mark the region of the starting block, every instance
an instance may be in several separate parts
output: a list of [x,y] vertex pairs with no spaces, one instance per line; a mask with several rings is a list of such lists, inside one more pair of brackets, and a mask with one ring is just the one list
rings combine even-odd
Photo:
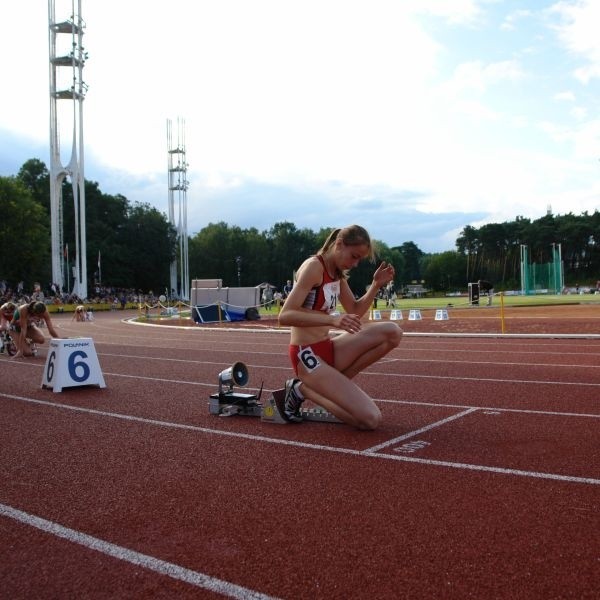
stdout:
[[448,320],[449,318],[448,312],[447,309],[437,309],[436,312],[435,316],[435,320]]
[[368,320],[382,320],[381,310],[372,310],[370,314],[370,319]]
[[[282,403],[285,393],[285,389],[275,390],[272,395],[264,404],[260,402],[262,387],[258,395],[230,392],[211,394],[209,402],[209,414],[214,414],[224,418],[237,415],[260,417],[262,421],[279,424],[290,424],[282,417],[277,405],[275,397]],[[310,409],[301,409],[302,420],[336,423],[342,423],[339,419],[324,409],[319,407]]]
[[420,309],[410,309],[408,320],[422,320],[422,317]]
[[53,337],[49,343],[49,348],[43,373],[42,388],[51,388],[55,392],[61,392],[64,387],[71,387],[89,385],[96,385],[101,388],[105,388],[106,386],[96,353],[93,339],[88,338],[57,339]]
[[237,415],[246,416],[261,416],[262,406],[260,402],[261,389],[259,395],[230,392],[211,394],[209,401],[209,414],[214,414],[219,416],[226,417]]
[[[290,423],[282,417],[277,405],[277,400],[282,404],[285,394],[285,388],[279,390],[275,390],[264,406],[261,415],[261,420],[279,424],[285,424]],[[341,423],[341,421],[331,413],[320,407],[309,409],[301,409],[300,414],[305,421],[314,421],[336,423]]]
[[402,310],[397,309],[393,309],[390,314],[390,320],[403,320]]

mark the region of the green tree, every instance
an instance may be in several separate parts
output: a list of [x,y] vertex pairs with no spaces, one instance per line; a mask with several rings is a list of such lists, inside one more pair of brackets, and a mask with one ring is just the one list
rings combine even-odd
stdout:
[[[128,256],[128,248],[125,244],[123,232],[129,219],[130,204],[123,195],[106,195],[101,192],[97,182],[86,181],[86,222],[87,250],[87,269],[93,284],[101,283],[111,285],[125,286],[124,282],[129,281],[126,287],[143,288],[138,283],[130,280],[131,272],[124,257]],[[65,231],[66,241],[72,242],[74,230]],[[98,257],[101,253],[101,268],[98,270]]]
[[459,252],[466,256],[466,269],[465,273],[466,277],[466,282],[472,281],[475,274],[478,268],[478,264],[477,260],[479,247],[479,233],[477,229],[470,225],[466,225],[456,242],[456,246]]
[[427,287],[435,291],[453,292],[452,291],[464,289],[466,285],[465,279],[466,259],[465,255],[456,251],[447,251],[447,252],[431,254],[424,259],[423,266],[423,272]]
[[50,215],[50,192],[49,173],[45,163],[38,159],[28,159],[22,166],[18,173],[17,178],[28,190],[34,200],[44,207],[47,214]]
[[594,250],[593,246],[594,232],[592,221],[587,213],[578,216],[570,213],[566,215],[560,216],[556,218],[556,231],[554,240],[564,245],[563,260],[568,264],[568,270],[578,279],[580,278],[584,279],[589,276],[593,276],[592,268],[593,264]]
[[204,228],[189,240],[189,257],[190,275],[192,279],[223,279],[223,286],[237,286],[237,268],[235,258],[240,255],[231,246],[231,235],[229,226],[223,221],[215,224],[211,223]]
[[255,228],[251,228],[243,232],[244,244],[238,255],[242,260],[242,265],[244,276],[247,277],[247,285],[254,286],[266,281],[274,285],[279,286],[278,282],[275,278],[273,265],[271,258],[269,244],[267,237]]
[[123,248],[123,255],[117,258],[117,267],[121,266],[116,276],[110,280],[118,287],[136,287],[143,290],[161,290],[170,288],[170,266],[176,255],[177,233],[166,217],[155,208],[143,203],[136,203],[128,209],[127,220],[119,234],[118,239],[119,246]]
[[2,252],[0,252],[0,278],[6,279],[14,288],[19,281],[24,280],[26,290],[31,290],[34,281],[38,281],[44,285],[50,282],[51,275],[50,262],[50,235],[47,215],[43,207],[33,199],[31,193],[21,181],[13,177],[0,177],[0,232],[0,239],[2,239]]
[[308,256],[316,253],[323,242],[319,243],[314,233],[308,229],[298,230],[294,224],[289,222],[276,223],[265,235],[269,245],[272,268],[270,279],[280,290],[287,279],[292,279],[292,274]]
[[402,255],[404,263],[402,268],[402,272],[398,273],[401,285],[403,287],[413,282],[419,282],[423,279],[421,272],[421,259],[424,254],[413,241],[403,242],[401,246],[393,248],[396,250]]

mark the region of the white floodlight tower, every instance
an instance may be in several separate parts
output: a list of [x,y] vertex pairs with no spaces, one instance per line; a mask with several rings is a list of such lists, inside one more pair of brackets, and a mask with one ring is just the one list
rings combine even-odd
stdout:
[[[177,118],[177,137],[175,145],[173,140],[172,121],[167,119],[168,172],[168,199],[169,221],[176,229],[178,238],[179,258],[173,261],[170,268],[170,282],[171,290],[175,290],[180,299],[189,300],[189,268],[187,222],[187,167],[185,141],[185,120]],[[178,262],[179,264],[179,285],[178,282]],[[176,199],[177,201],[177,216],[176,213]]]
[[[62,183],[67,176],[71,179],[74,205],[75,239],[72,291],[84,300],[87,296],[87,284],[84,170],[83,131],[83,102],[87,88],[81,75],[87,55],[82,44],[83,32],[85,25],[81,16],[81,0],[70,0],[70,14],[66,20],[56,21],[55,0],[48,0],[49,38],[50,140],[50,196],[52,273],[53,281],[63,289],[69,286],[68,261],[66,270],[63,265],[63,210]],[[59,112],[68,117],[64,122],[66,131],[71,126],[71,154],[68,162],[63,166],[60,154],[60,133]]]

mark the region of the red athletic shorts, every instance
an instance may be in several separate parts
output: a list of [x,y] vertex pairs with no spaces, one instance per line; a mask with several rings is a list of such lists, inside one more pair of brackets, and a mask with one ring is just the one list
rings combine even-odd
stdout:
[[289,345],[289,355],[293,369],[298,376],[298,364],[300,360],[298,355],[301,350],[311,349],[313,354],[317,356],[330,365],[334,367],[334,346],[333,341],[330,337],[324,340],[307,345]]

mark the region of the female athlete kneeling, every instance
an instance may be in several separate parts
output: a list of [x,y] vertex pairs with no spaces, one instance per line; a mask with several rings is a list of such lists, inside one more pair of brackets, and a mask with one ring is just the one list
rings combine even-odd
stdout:
[[[381,412],[372,399],[352,381],[353,377],[397,347],[401,340],[402,330],[392,321],[363,323],[362,319],[371,306],[378,291],[394,278],[394,267],[382,261],[374,274],[372,284],[363,296],[357,300],[347,282],[348,272],[364,258],[373,259],[375,254],[368,232],[357,224],[333,230],[318,253],[304,261],[298,271],[295,283],[283,306],[279,319],[281,325],[291,327],[290,358],[297,377],[286,382],[284,401],[278,407],[284,419],[295,422],[302,421],[300,410],[302,402],[307,399],[324,408],[343,421],[360,429],[374,429],[381,423]],[[330,338],[330,328],[342,330],[342,334]],[[346,312],[340,314],[335,310],[339,301]]]

